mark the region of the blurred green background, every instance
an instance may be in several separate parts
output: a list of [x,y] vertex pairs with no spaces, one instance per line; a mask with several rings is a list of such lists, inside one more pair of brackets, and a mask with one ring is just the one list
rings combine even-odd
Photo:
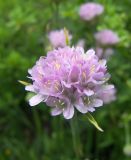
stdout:
[[129,138],[131,139],[131,10],[131,0],[99,0],[93,1],[104,5],[105,9],[104,13],[93,27],[89,24],[81,20],[78,14],[79,6],[88,0],[14,0],[0,0],[0,160],[78,160],[73,149],[72,136],[70,126],[70,121],[65,120],[62,116],[52,117],[50,114],[49,108],[42,104],[36,107],[30,107],[27,102],[28,96],[22,85],[18,83],[19,79],[27,81],[27,70],[34,65],[36,60],[42,55],[46,55],[49,45],[47,37],[47,33],[51,30],[58,29],[65,27],[70,31],[73,37],[73,45],[81,38],[85,38],[87,40],[86,45],[86,49],[93,47],[93,33],[96,31],[107,28],[111,29],[117,33],[120,38],[120,42],[115,48],[115,53],[108,62],[108,67],[111,74],[112,75],[111,82],[114,83],[117,89],[117,97],[116,101],[102,107],[92,114],[104,130],[104,134],[98,131],[87,121],[78,120],[78,124],[81,141],[82,153],[79,160],[130,160],[129,153],[131,156],[131,141],[129,143]]

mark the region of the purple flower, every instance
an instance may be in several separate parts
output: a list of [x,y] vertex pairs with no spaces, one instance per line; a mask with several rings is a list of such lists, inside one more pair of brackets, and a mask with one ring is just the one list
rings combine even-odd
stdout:
[[96,46],[95,52],[96,50],[96,54],[99,58],[103,57],[103,48],[97,47]]
[[76,46],[77,48],[77,46],[80,47],[84,48],[85,44],[85,40],[84,39],[80,39],[77,43]]
[[111,48],[107,48],[104,53],[104,58],[107,59],[112,55],[114,54],[114,50]]
[[[66,45],[66,37],[64,31],[65,30],[53,30],[55,31],[51,31],[48,35],[48,38],[51,44],[54,48],[63,47],[67,46]],[[68,35],[69,40],[71,40],[72,36],[70,35]]]
[[88,21],[92,20],[93,19],[99,15],[101,15],[103,13],[104,9],[105,8],[101,5],[97,3],[89,2],[90,3],[86,3],[80,6],[79,14],[82,19]]
[[46,57],[42,57],[38,60],[33,68],[29,70],[30,78],[33,82],[31,85],[26,86],[25,90],[36,93],[29,101],[29,104],[32,106],[39,104],[41,102],[45,102],[51,109],[51,114],[54,116],[62,114],[67,119],[72,118],[76,108],[80,112],[84,114],[88,112],[92,112],[95,111],[95,108],[102,106],[105,99],[109,96],[112,91],[114,87],[113,85],[108,85],[107,83],[110,76],[107,72],[106,60],[99,60],[95,54],[94,50],[88,50],[85,54],[83,48],[79,47],[73,48],[75,47],[69,48],[71,47],[65,47],[63,48],[59,48],[52,51],[48,52]]
[[99,32],[98,31],[95,35],[95,38],[98,43],[102,45],[113,45],[119,42],[119,38],[117,34],[111,30],[103,30]]
[[109,58],[113,53],[114,55],[114,50],[112,48],[108,48],[104,49],[99,47],[96,47],[95,52],[96,50],[96,55],[100,58],[110,59]]
[[113,85],[107,85],[109,86],[105,86],[98,91],[100,92],[99,95],[105,104],[109,103],[115,100],[116,100],[116,90]]

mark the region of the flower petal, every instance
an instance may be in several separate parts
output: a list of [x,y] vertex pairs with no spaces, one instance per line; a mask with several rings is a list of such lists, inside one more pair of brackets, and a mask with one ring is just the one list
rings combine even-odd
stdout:
[[53,116],[60,115],[62,113],[62,109],[58,107],[56,107],[52,109],[51,112],[52,117]]
[[71,105],[67,106],[65,109],[64,107],[63,115],[65,119],[71,119],[73,117],[74,113],[74,107]]
[[44,100],[46,98],[43,96],[38,94],[34,96],[29,100],[29,102],[30,106],[34,106],[38,104]]
[[35,92],[33,85],[29,85],[25,87],[25,90],[32,92]]
[[61,81],[63,85],[67,88],[71,88],[71,84],[68,83],[64,81]]
[[114,85],[105,85],[105,87],[104,85],[102,89],[105,91],[108,91],[114,89]]
[[100,99],[95,99],[92,105],[95,107],[99,107],[103,105],[103,101]]
[[90,90],[84,90],[84,93],[88,96],[90,96],[94,94],[94,91]]
[[87,113],[88,109],[88,108],[81,104],[75,104],[76,109],[80,112],[83,113]]
[[77,66],[73,66],[73,67],[69,75],[69,81],[73,83],[78,82],[80,72],[78,67]]
[[95,51],[92,49],[90,49],[85,53],[90,56],[94,56],[95,55]]
[[92,107],[88,107],[88,111],[93,112],[96,110]]

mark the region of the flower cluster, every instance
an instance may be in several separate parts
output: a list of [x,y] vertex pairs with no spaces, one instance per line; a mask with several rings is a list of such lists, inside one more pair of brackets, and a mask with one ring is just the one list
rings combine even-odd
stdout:
[[79,12],[80,17],[84,20],[89,21],[93,19],[99,15],[101,15],[103,13],[104,9],[105,8],[101,5],[96,3],[90,2],[88,3],[84,3],[86,4],[81,5]]
[[73,117],[75,107],[79,112],[84,113],[91,112],[95,111],[95,108],[103,105],[103,102],[108,101],[108,96],[110,96],[114,89],[114,86],[107,84],[107,82],[110,76],[107,72],[106,60],[99,60],[95,53],[93,49],[89,50],[85,53],[82,47],[78,47],[74,48],[74,47],[71,48],[66,46],[66,47],[53,50],[48,52],[46,57],[42,57],[38,60],[33,68],[29,70],[30,77],[34,83],[25,87],[26,90],[29,91],[34,92],[36,95],[29,100],[29,104],[32,106],[39,104],[41,102],[45,102],[49,107],[50,105],[52,115],[54,116],[62,114],[67,120]]
[[[63,47],[67,46],[66,45],[66,38],[65,33],[63,29],[59,30],[56,30],[52,31],[48,34],[48,38],[51,44],[54,48]],[[71,40],[72,36],[70,35],[68,35],[68,39]]]
[[99,32],[98,31],[95,35],[95,38],[98,43],[102,45],[113,45],[118,43],[119,42],[119,38],[117,34],[111,30],[103,30]]

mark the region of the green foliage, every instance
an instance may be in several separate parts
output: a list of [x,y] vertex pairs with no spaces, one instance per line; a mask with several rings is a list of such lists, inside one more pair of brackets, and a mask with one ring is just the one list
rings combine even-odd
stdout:
[[67,1],[61,0],[8,0],[0,1],[0,82],[0,152],[0,159],[3,160],[57,160],[78,160],[75,156],[73,148],[71,133],[69,122],[60,117],[51,117],[49,111],[49,110],[44,103],[32,109],[28,104],[27,99],[31,96],[25,93],[24,88],[18,81],[19,80],[27,81],[27,71],[35,62],[39,57],[45,55],[49,46],[47,35],[48,31],[65,27],[72,33],[73,39],[72,44],[75,44],[81,38],[86,38],[86,49],[94,46],[94,42],[93,35],[96,31],[109,28],[117,32],[120,38],[120,43],[115,48],[115,53],[108,62],[109,69],[112,76],[111,80],[115,85],[117,89],[117,100],[96,111],[93,115],[101,125],[104,131],[102,134],[88,124],[88,121],[80,119],[78,121],[78,126],[80,131],[81,145],[83,152],[82,156],[80,160],[86,159],[97,160],[127,160],[130,158],[122,152],[127,142],[127,136],[131,138],[131,128],[126,131],[125,126],[130,126],[131,122],[131,55],[131,48],[130,44],[131,40],[131,18],[130,11],[131,1],[127,0],[124,1],[114,0],[97,0],[95,1],[103,4],[105,8],[104,14],[99,18],[96,24],[91,24],[81,21],[78,15],[79,6],[86,1],[77,0]]
[[87,113],[87,117],[90,123],[94,125],[99,131],[103,132],[103,129],[99,126],[97,122],[94,118],[90,113]]

